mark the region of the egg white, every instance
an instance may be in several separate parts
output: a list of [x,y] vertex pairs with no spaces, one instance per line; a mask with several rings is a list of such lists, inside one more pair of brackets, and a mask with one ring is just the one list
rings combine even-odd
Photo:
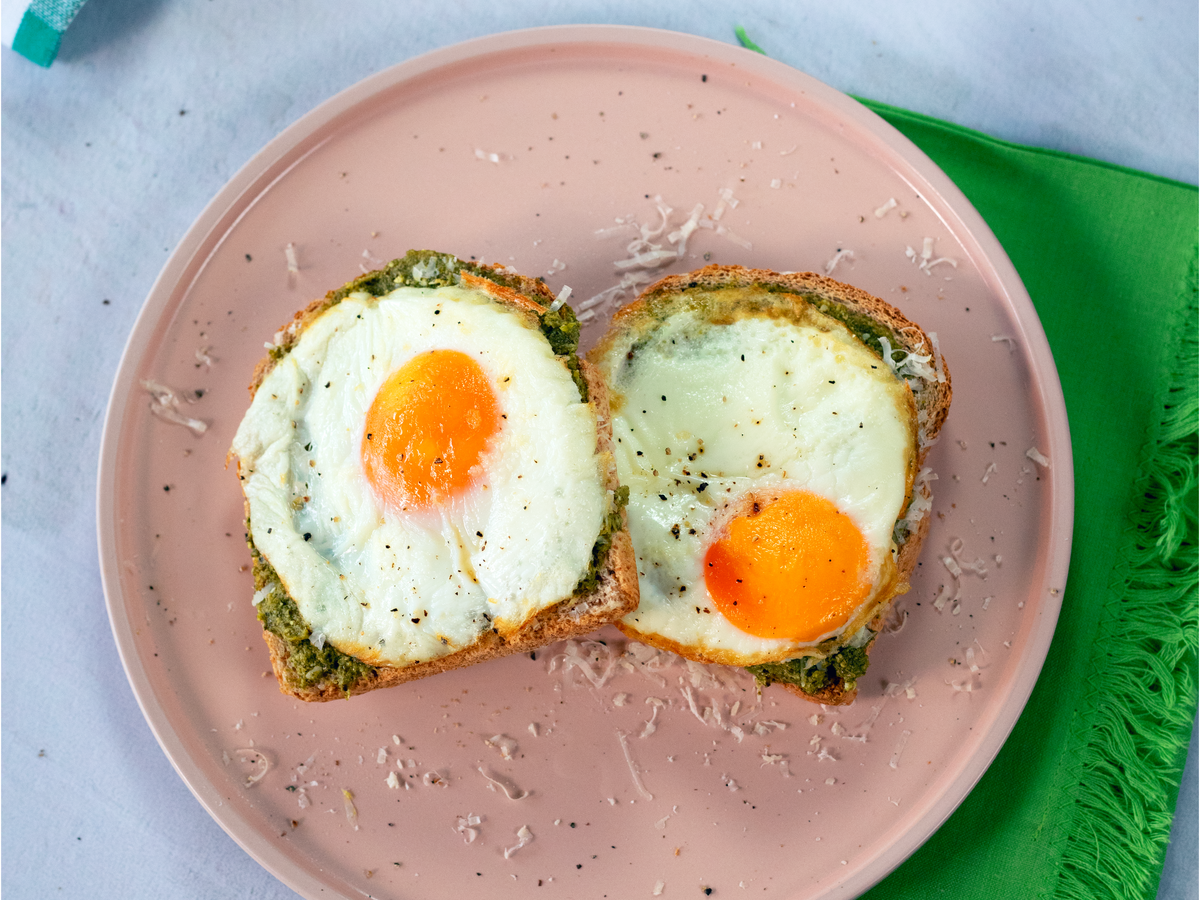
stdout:
[[831,501],[855,522],[868,544],[871,591],[860,612],[892,587],[893,529],[912,485],[915,416],[909,391],[888,367],[836,321],[815,313],[819,326],[778,317],[747,316],[715,325],[699,310],[686,309],[625,336],[607,348],[600,365],[610,385],[618,475],[631,490],[627,514],[638,563],[641,598],[638,608],[624,618],[623,625],[695,659],[742,665],[785,659],[866,621],[863,614],[811,642],[761,638],[738,629],[719,612],[705,587],[703,557],[731,514],[746,498],[789,489],[807,490]]
[[[435,659],[472,645],[485,630],[513,631],[539,612],[569,596],[588,568],[605,509],[603,472],[596,451],[596,418],[534,322],[476,292],[458,287],[399,289],[380,299],[356,292],[321,314],[264,379],[236,435],[232,451],[238,458],[255,544],[274,568],[316,636],[369,663],[402,666]],[[461,350],[480,365],[494,389],[502,418],[501,428],[489,444],[472,487],[440,508],[421,512],[396,510],[380,501],[365,475],[360,451],[366,414],[385,379],[415,356],[433,349]]]

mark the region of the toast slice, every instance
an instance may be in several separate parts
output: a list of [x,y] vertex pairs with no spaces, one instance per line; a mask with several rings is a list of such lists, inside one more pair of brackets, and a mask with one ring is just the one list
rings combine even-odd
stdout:
[[559,303],[542,281],[518,275],[503,267],[475,264],[432,251],[410,251],[405,257],[358,278],[308,305],[277,333],[265,357],[256,365],[250,386],[252,400],[273,371],[324,313],[351,296],[385,297],[398,287],[437,288],[451,286],[469,289],[518,314],[539,330],[590,409],[596,423],[595,446],[605,499],[602,523],[591,551],[591,563],[572,591],[513,627],[485,627],[470,644],[438,656],[401,665],[378,664],[332,646],[305,619],[269,557],[257,546],[246,479],[254,464],[232,449],[246,496],[247,542],[252,555],[256,605],[272,667],[283,693],[307,701],[322,701],[352,696],[586,634],[636,608],[638,593],[636,569],[624,511],[626,493],[619,488],[612,452],[606,388],[593,369],[576,356],[579,328],[571,308]]
[[[905,592],[930,524],[932,474],[925,466],[926,457],[948,414],[952,393],[950,375],[933,336],[927,334],[892,306],[862,290],[813,273],[782,273],[731,266],[712,265],[692,272],[663,278],[615,315],[610,330],[588,357],[609,375],[625,356],[625,347],[631,360],[641,337],[679,310],[703,309],[711,321],[728,321],[747,314],[786,318],[807,307],[839,322],[878,358],[887,361],[897,379],[908,385],[915,410],[915,457],[907,497],[892,533],[895,587],[889,596],[846,625],[843,632],[819,643],[803,647],[803,655],[746,666],[762,686],[777,684],[811,701],[831,705],[849,704],[857,694],[856,680],[866,671],[869,653],[877,635],[885,629],[894,596]],[[617,625],[627,636],[706,662],[727,662],[717,654],[701,653],[659,634],[639,629],[630,616]]]

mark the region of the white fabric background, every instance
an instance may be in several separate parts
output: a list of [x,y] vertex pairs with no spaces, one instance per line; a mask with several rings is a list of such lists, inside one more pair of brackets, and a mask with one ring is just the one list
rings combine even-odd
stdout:
[[[1078,153],[1196,184],[1197,176],[1197,8],[1194,0],[1135,3],[1094,0],[897,3],[893,0],[833,4],[802,0],[654,4],[629,0],[514,0],[505,4],[480,0],[255,0],[90,0],[67,32],[56,63],[46,71],[3,48],[2,460],[3,570],[3,890],[7,898],[86,897],[284,898],[295,896],[231,841],[194,799],[160,750],[127,684],[110,632],[98,574],[94,503],[96,462],[109,387],[135,315],[172,248],[216,191],[270,138],[318,103],[374,72],[428,50],[497,31],[550,24],[613,23],[669,28],[734,43],[734,24],[742,24],[767,53],[845,91],[937,116],[1011,140]],[[1160,897],[1197,897],[1195,737],[1176,824],[1177,836]]]

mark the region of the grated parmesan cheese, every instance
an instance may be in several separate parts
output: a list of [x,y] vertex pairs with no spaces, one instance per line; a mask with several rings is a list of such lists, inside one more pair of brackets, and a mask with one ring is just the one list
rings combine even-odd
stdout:
[[635,254],[630,258],[614,261],[613,265],[619,269],[624,269],[636,267],[647,268],[658,268],[671,261],[678,259],[676,251],[660,248],[644,250]]
[[939,592],[933,603],[934,608],[940,613],[948,601],[957,605],[960,599],[961,589],[959,582],[955,578],[953,593],[949,586],[943,583],[939,588]]
[[466,816],[458,816],[456,819],[455,832],[463,836],[465,843],[470,844],[478,837],[479,831],[478,827],[482,822],[482,818],[474,814],[469,814]]
[[632,756],[627,740],[627,735],[619,730],[616,733],[632,777],[635,788],[640,796],[646,800],[653,800],[653,796],[645,787],[641,780],[640,774]]
[[679,229],[668,235],[668,242],[677,244],[676,253],[676,259],[682,259],[686,252],[687,240],[698,226],[704,210],[703,204],[697,202],[688,218]]
[[502,734],[497,734],[484,741],[485,745],[499,751],[503,759],[507,760],[511,760],[518,747],[517,741]]
[[498,787],[509,800],[520,800],[529,796],[529,792],[518,788],[514,783],[504,778],[491,774],[481,767],[476,770],[489,782],[489,789],[495,791]]
[[[833,256],[825,263],[824,270],[825,275],[830,276],[842,259],[856,259],[855,254],[853,250],[842,248],[838,248]],[[894,365],[888,360],[894,371],[895,369]],[[889,359],[885,354],[885,360]]]
[[891,197],[882,205],[875,210],[874,214],[876,218],[882,218],[886,215],[888,211],[897,207],[898,203],[894,197]]
[[233,751],[241,764],[254,766],[258,769],[247,774],[244,781],[244,786],[249,787],[259,783],[265,776],[271,767],[270,761],[266,755],[260,751],[248,748]]
[[571,287],[564,285],[549,308],[552,311],[556,311],[562,307],[567,301],[571,295],[572,291]]
[[715,230],[717,234],[725,237],[730,241],[746,250],[752,250],[753,246],[752,242],[736,234],[722,225],[718,225]]
[[1046,468],[1050,468],[1050,460],[1035,447],[1030,447],[1026,452],[1025,456],[1032,460],[1040,466]]
[[982,558],[978,558],[972,562],[966,562],[962,557],[964,542],[959,538],[954,538],[949,546],[950,552],[959,570],[957,577],[964,572],[970,572],[985,580],[989,571],[985,562]]
[[924,272],[927,276],[932,275],[932,267],[942,264],[947,264],[956,269],[957,265],[957,260],[947,257],[933,258],[933,250],[935,239],[930,236],[923,239],[922,249],[919,255],[910,245],[905,247],[905,255],[911,261],[917,264],[919,269]]
[[991,341],[995,343],[1002,342],[1006,342],[1010,355],[1016,350],[1016,340],[1010,336],[998,334],[991,336]]
[[[932,354],[923,355],[912,352],[902,351],[898,348],[894,351],[888,338],[879,336],[878,340],[882,349],[882,357],[894,374],[908,382],[912,388],[917,389],[916,381],[939,382],[944,380],[944,374],[936,368],[929,365],[934,358]],[[904,357],[898,362],[894,360],[893,352],[905,352]]]
[[209,425],[201,420],[185,416],[177,410],[182,399],[193,404],[197,398],[194,393],[186,392],[182,394],[163,384],[149,379],[142,379],[140,384],[152,397],[149,407],[152,414],[167,422],[184,426],[197,435],[201,435],[207,431]]
[[900,757],[904,749],[911,734],[910,730],[903,730],[901,736],[897,743],[889,763],[889,767],[897,770]]
[[503,849],[505,859],[509,858],[516,852],[529,844],[533,839],[533,835],[527,825],[522,825],[517,832],[517,842],[514,846]]
[[660,699],[655,697],[647,697],[645,702],[651,705],[652,710],[650,719],[645,722],[639,738],[645,738],[653,734],[657,729],[656,719],[660,708],[664,707],[665,703]]
[[384,261],[372,255],[368,249],[364,249],[362,256],[366,263],[359,263],[359,268],[364,274],[381,268],[385,265]]
[[355,831],[359,830],[357,818],[358,814],[356,807],[353,801],[353,795],[350,790],[343,788],[342,791],[344,803],[344,808],[347,820],[353,827]]

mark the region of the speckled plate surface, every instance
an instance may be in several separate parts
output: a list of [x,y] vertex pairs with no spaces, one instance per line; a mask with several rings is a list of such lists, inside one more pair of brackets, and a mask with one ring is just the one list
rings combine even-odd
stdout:
[[[853,897],[890,872],[944,821],[991,762],[1026,702],[1049,645],[1067,572],[1073,495],[1068,427],[1055,368],[1034,309],[997,241],[950,181],[904,138],[852,100],[792,69],[739,48],[657,30],[583,26],[504,34],[444,49],[380,73],[314,110],[271,143],[216,197],[176,250],[144,305],[115,382],[100,462],[98,542],[113,631],[133,689],[159,742],[200,802],[251,855],[303,896],[397,898],[695,896],[698,890],[788,899]],[[642,224],[655,230],[671,207],[662,242],[702,204],[684,259],[651,274],[682,271],[711,262],[821,271],[880,295],[937,336],[954,377],[954,408],[930,461],[937,474],[933,525],[899,632],[881,637],[855,705],[827,711],[771,689],[759,699],[749,676],[641,653],[614,632],[341,702],[305,706],[278,693],[253,611],[239,488],[224,456],[249,399],[245,388],[265,342],[307,301],[414,246],[504,263],[572,290],[572,303],[592,308],[584,343],[596,340],[619,293],[627,245]],[[144,379],[203,394],[181,411],[208,424],[202,435],[152,415]]]

